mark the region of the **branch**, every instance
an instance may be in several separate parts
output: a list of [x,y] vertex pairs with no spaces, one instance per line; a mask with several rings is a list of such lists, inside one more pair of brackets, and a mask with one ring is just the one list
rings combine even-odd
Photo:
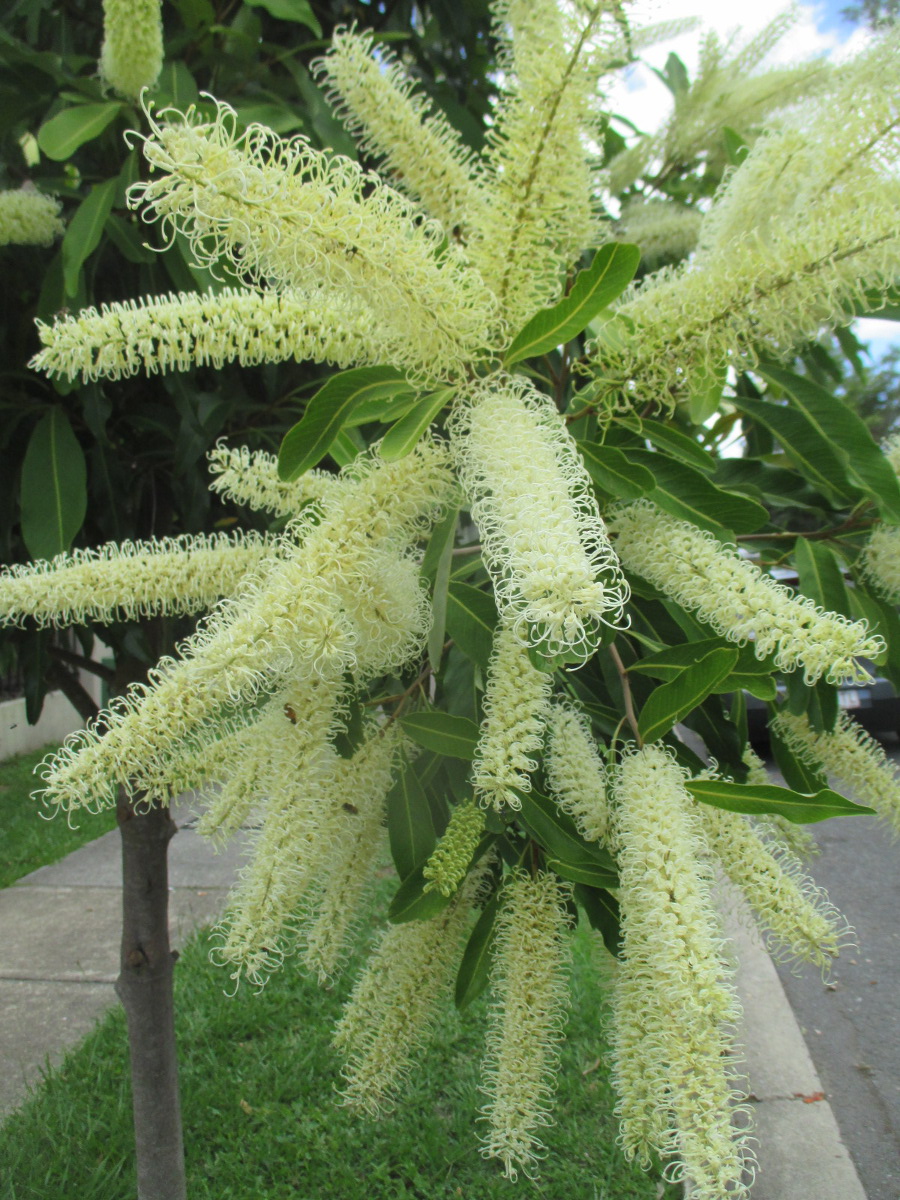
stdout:
[[51,662],[47,668],[46,677],[51,686],[60,689],[85,722],[94,719],[99,711],[96,703],[74,674],[68,671],[59,662]]
[[639,731],[629,680],[625,666],[614,644],[610,644],[608,649],[618,672],[623,692],[626,716],[639,748],[643,746],[643,741]]
[[95,675],[108,684],[114,684],[116,675],[112,669],[85,656],[74,653],[57,646],[50,646],[49,654],[60,662]]

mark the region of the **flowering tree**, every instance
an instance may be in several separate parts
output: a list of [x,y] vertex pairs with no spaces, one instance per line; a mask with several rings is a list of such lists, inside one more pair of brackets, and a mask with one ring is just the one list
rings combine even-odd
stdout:
[[[617,67],[654,33],[632,28],[618,3],[494,3],[502,94],[479,154],[368,34],[340,29],[317,70],[339,113],[382,173],[250,123],[221,101],[146,111],[147,132],[136,139],[150,172],[128,195],[169,244],[189,244],[194,263],[233,281],[219,291],[110,303],[42,324],[34,368],[50,376],[91,381],[304,359],[342,368],[319,388],[275,455],[220,445],[210,454],[214,491],[235,505],[277,518],[269,533],[108,545],[5,572],[0,605],[8,620],[63,624],[129,613],[207,613],[194,633],[44,767],[44,802],[68,812],[112,804],[117,793],[156,807],[188,788],[207,796],[200,828],[213,839],[253,827],[253,849],[218,930],[218,956],[234,980],[259,985],[292,954],[326,982],[338,971],[386,840],[399,878],[384,930],[336,1028],[345,1102],[373,1114],[389,1109],[444,997],[463,1007],[490,985],[493,994],[484,1057],[483,1151],[512,1175],[535,1168],[550,1110],[565,1010],[568,927],[586,918],[614,958],[612,1065],[625,1153],[688,1179],[697,1198],[745,1194],[752,1162],[734,1085],[736,998],[711,886],[719,869],[741,889],[776,952],[825,967],[847,936],[845,924],[805,872],[803,822],[874,811],[897,825],[900,792],[880,750],[838,709],[837,685],[878,667],[896,678],[900,488],[892,458],[808,367],[819,332],[880,309],[898,277],[896,36],[890,35],[847,65],[753,73],[780,24],[736,56],[710,38],[694,83],[669,59],[675,113],[660,137],[627,148],[611,126],[604,93]],[[773,787],[748,745],[745,695],[767,703],[772,744],[788,787]],[[866,806],[826,786],[826,770],[854,785]],[[771,570],[793,562],[798,589],[777,582]],[[706,744],[702,760],[677,732],[686,725]],[[722,455],[739,430],[744,456]]]

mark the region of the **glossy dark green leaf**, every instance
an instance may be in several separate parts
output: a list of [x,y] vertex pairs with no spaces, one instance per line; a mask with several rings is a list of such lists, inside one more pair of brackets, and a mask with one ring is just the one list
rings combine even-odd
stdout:
[[746,157],[749,152],[750,147],[743,137],[735,130],[728,126],[722,126],[722,134],[726,152],[730,165],[739,166]]
[[538,312],[514,339],[504,358],[507,367],[522,360],[544,354],[564,344],[582,332],[590,322],[622,292],[632,280],[640,260],[640,250],[635,246],[623,243],[609,243],[598,250],[590,266],[578,274],[568,295],[551,307]]
[[426,920],[435,916],[446,908],[452,898],[445,896],[437,889],[426,890],[427,881],[420,866],[401,882],[388,908],[388,919],[395,924],[400,924],[415,920]]
[[604,491],[623,500],[637,499],[645,495],[655,487],[655,478],[648,469],[631,461],[616,447],[580,440],[577,445],[592,480]]
[[496,605],[492,594],[456,580],[451,580],[448,590],[446,625],[447,633],[467,656],[482,669],[486,669],[491,655],[493,635],[498,619]]
[[694,665],[686,668],[673,680],[655,689],[641,709],[638,721],[639,734],[645,743],[657,740],[706,698],[726,676],[732,672],[738,660],[737,649],[723,648],[713,650]]
[[689,521],[720,536],[727,531],[739,533],[753,532],[768,522],[768,512],[760,503],[738,493],[727,491],[712,483],[704,474],[681,462],[662,454],[626,448],[624,452],[629,459],[651,471],[657,484],[648,497],[661,508],[677,518]]
[[717,780],[700,780],[687,783],[686,788],[698,801],[733,812],[755,815],[777,814],[795,823],[812,823],[838,816],[873,814],[875,810],[855,803],[831,789],[824,788],[814,794],[804,794],[773,785],[741,784]]
[[566,864],[593,864],[597,872],[597,879],[604,877],[601,886],[610,887],[618,886],[615,863],[611,856],[596,843],[587,843],[580,835],[572,819],[549,797],[533,789],[527,792],[514,788],[521,805],[515,817],[531,836],[541,844],[550,856]]
[[37,139],[39,147],[46,156],[55,161],[64,161],[70,158],[81,145],[98,137],[126,106],[119,102],[108,102],[100,104],[85,104],[63,110],[43,124],[38,132]]
[[83,451],[62,408],[54,407],[37,424],[31,434],[23,462],[20,489],[21,527],[23,540],[32,557],[48,559],[68,549],[83,523],[87,507],[86,466]]
[[333,377],[311,398],[302,419],[289,430],[282,440],[278,458],[278,473],[282,480],[289,481],[297,478],[322,459],[357,406],[368,400],[383,399],[414,391],[401,371],[387,365],[351,369]]
[[457,1009],[462,1010],[483,993],[488,985],[496,930],[496,917],[500,907],[502,893],[498,892],[488,902],[474,926],[461,959],[455,986],[455,1002]]
[[846,465],[833,443],[820,432],[801,411],[793,407],[738,395],[731,400],[740,411],[770,431],[782,446],[790,459],[805,478],[829,497],[837,497],[842,501],[855,501],[859,495],[858,489],[848,481]]
[[110,179],[94,186],[70,219],[61,246],[66,294],[72,297],[78,285],[78,279],[83,263],[98,246],[113,205],[118,184],[118,179]]
[[799,590],[827,610],[847,616],[852,616],[852,608],[843,574],[835,554],[826,546],[805,538],[798,538],[793,552],[798,574]]
[[278,19],[303,25],[309,29],[319,38],[323,36],[321,26],[310,5],[309,0],[245,0],[249,5],[264,8],[272,16]]
[[850,481],[874,501],[884,519],[900,523],[900,481],[863,420],[848,404],[811,380],[779,367],[765,365],[759,373],[778,386],[789,396],[792,408],[801,412],[809,424],[824,439],[828,441],[843,460]]
[[815,770],[794,753],[786,740],[782,738],[777,729],[770,724],[769,729],[770,747],[777,766],[789,788],[801,794],[814,794],[827,787],[827,778],[824,772]]
[[474,757],[479,735],[478,726],[469,719],[436,711],[424,711],[410,714],[401,718],[400,722],[405,732],[418,744],[425,748],[450,757],[471,761]]
[[436,391],[419,399],[387,432],[381,442],[380,451],[382,457],[385,461],[392,462],[406,456],[411,451],[440,412],[452,399],[455,393],[454,389],[449,388]]
[[607,949],[615,958],[620,953],[621,945],[620,911],[618,901],[608,890],[575,884],[574,897],[584,910],[592,927],[600,933]]
[[667,456],[675,458],[704,473],[714,472],[716,465],[716,459],[692,438],[669,426],[653,420],[643,420],[634,416],[620,419],[620,424],[634,432],[642,439],[646,439],[653,446]]
[[441,561],[445,554],[448,543],[452,546],[454,541],[459,513],[457,509],[452,509],[445,514],[433,528],[423,559],[421,567],[421,573],[430,583],[434,583]]
[[410,763],[405,760],[400,775],[388,793],[386,800],[387,826],[393,861],[399,877],[404,880],[426,861],[434,849],[437,839],[429,803],[415,771]]
[[592,887],[599,888],[610,886],[609,871],[588,858],[578,859],[561,859],[553,857],[547,857],[547,866],[562,878],[568,881]]
[[686,668],[696,664],[713,650],[720,649],[736,650],[737,656],[734,673],[753,675],[769,675],[775,668],[773,659],[757,660],[750,644],[739,648],[732,646],[724,638],[706,638],[699,641],[684,642],[647,655],[629,666],[629,672],[638,672],[668,681],[675,678]]
[[436,674],[440,669],[445,638],[446,617],[448,601],[448,591],[456,521],[454,519],[445,540],[436,568],[432,593],[432,622],[427,641],[427,651],[430,666]]

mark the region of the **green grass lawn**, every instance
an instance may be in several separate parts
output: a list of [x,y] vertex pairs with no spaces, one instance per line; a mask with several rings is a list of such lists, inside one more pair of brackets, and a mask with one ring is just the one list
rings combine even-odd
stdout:
[[31,798],[31,791],[42,786],[40,778],[33,773],[36,765],[56,746],[52,745],[28,754],[0,762],[0,887],[5,887],[36,868],[58,860],[76,848],[115,827],[115,812],[111,811],[98,814],[79,813],[75,822],[77,829],[70,828],[63,813],[48,819],[40,803]]
[[[545,1133],[549,1151],[538,1181],[507,1182],[496,1163],[481,1159],[477,1146],[478,1066],[482,1051],[485,999],[478,1002],[458,1020],[451,1011],[439,1025],[434,1046],[422,1058],[405,1099],[390,1118],[380,1121],[361,1120],[336,1104],[337,1059],[329,1047],[330,1031],[350,982],[323,992],[289,964],[260,995],[244,989],[233,999],[222,994],[228,978],[208,963],[205,937],[189,944],[177,968],[177,1013],[189,1195],[194,1200],[486,1200],[540,1197],[570,1200],[652,1200],[681,1193],[623,1161],[616,1148],[612,1098],[599,1063],[605,1049],[599,1030],[603,997],[590,936],[579,931],[574,968],[574,1002],[563,1059],[555,1126]],[[0,1130],[0,1195],[6,1200],[33,1200],[69,1196],[84,1200],[133,1200],[134,1181],[123,1017],[116,1009]]]

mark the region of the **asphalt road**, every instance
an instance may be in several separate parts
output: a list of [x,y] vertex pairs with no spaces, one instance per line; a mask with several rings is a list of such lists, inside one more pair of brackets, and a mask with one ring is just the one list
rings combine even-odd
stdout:
[[[886,824],[866,816],[833,819],[811,827],[822,851],[810,864],[810,872],[855,929],[857,946],[843,952],[824,982],[813,968],[798,976],[782,965],[778,972],[869,1200],[900,1200],[900,844]],[[888,735],[884,745],[892,760],[900,766],[900,744]]]

